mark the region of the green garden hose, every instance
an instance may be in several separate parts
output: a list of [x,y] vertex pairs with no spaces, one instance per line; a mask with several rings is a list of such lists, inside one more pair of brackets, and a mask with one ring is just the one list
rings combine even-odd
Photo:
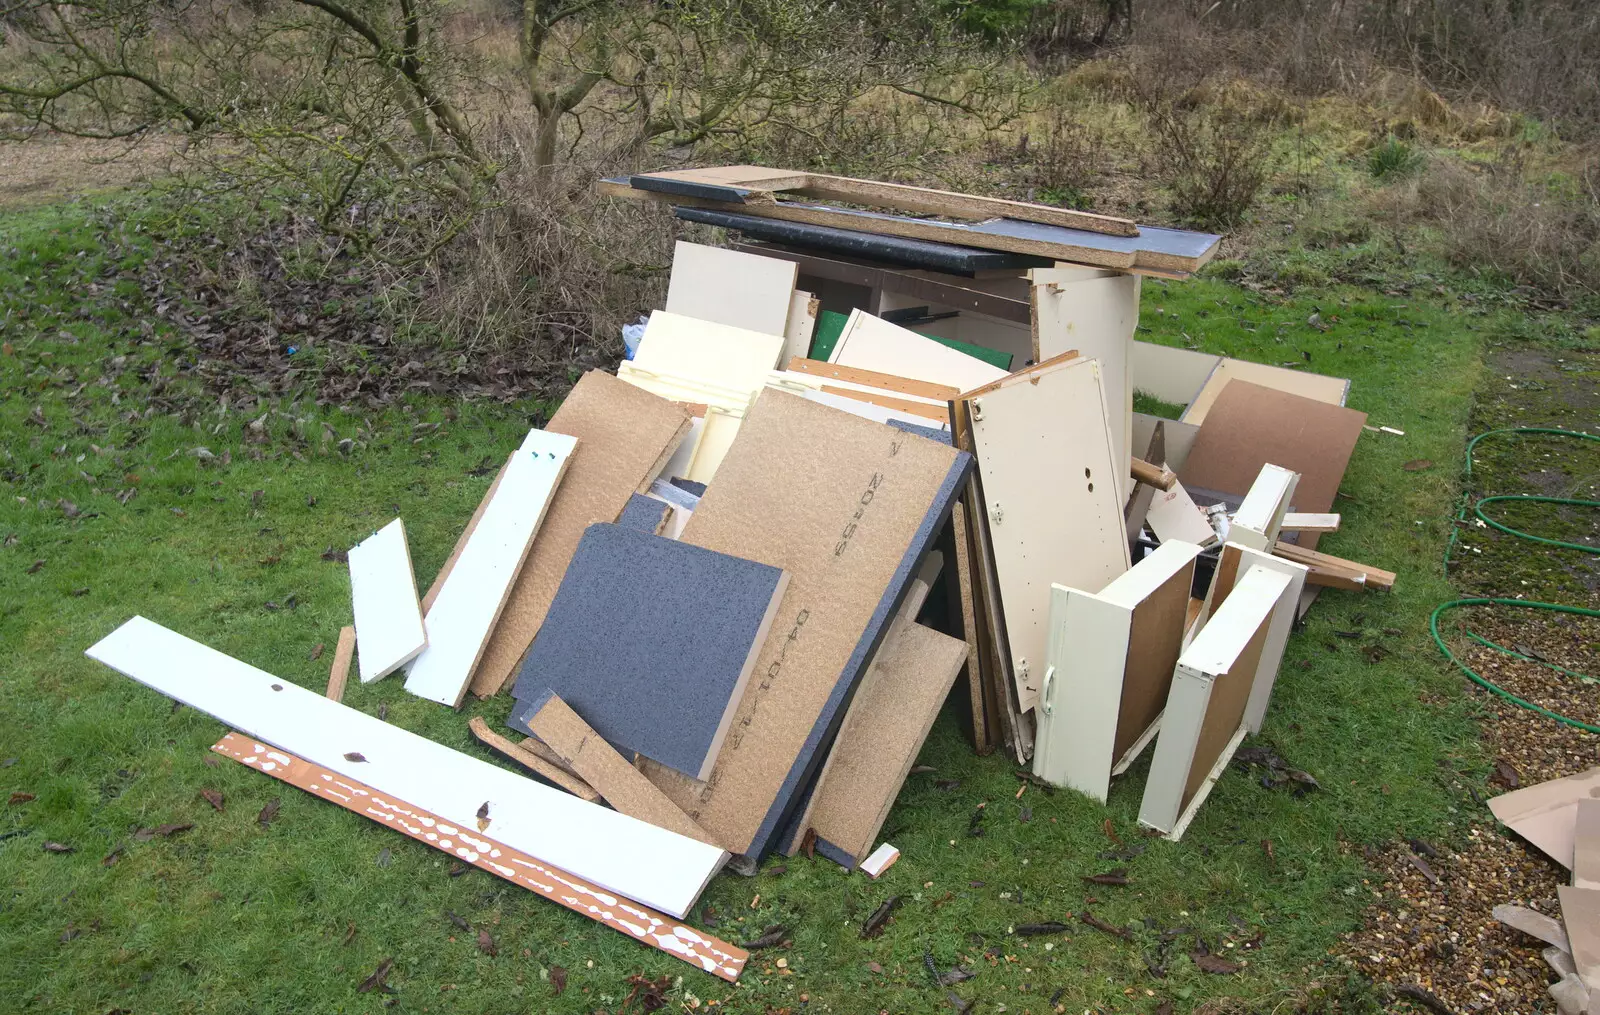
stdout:
[[[1518,599],[1481,597],[1451,600],[1436,607],[1430,617],[1430,631],[1439,650],[1473,682],[1523,708],[1591,733],[1600,733],[1600,727],[1551,711],[1514,695],[1490,681],[1469,667],[1451,651],[1440,633],[1439,620],[1445,612],[1459,607],[1489,605],[1541,610],[1600,618],[1600,611],[1573,606]],[[1473,514],[1484,524],[1514,537],[1558,548],[1600,555],[1600,547],[1568,542],[1535,535],[1509,527],[1484,514],[1484,506],[1498,502],[1517,501],[1600,508],[1600,501],[1528,495],[1497,495],[1479,499],[1472,507]],[[1530,434],[1551,435],[1600,442],[1600,436],[1554,428],[1519,427],[1490,430],[1476,436],[1467,444],[1464,489],[1444,555],[1444,563],[1447,572],[1461,523],[1466,523],[1474,448],[1482,439],[1499,434]],[[1557,666],[1504,647],[1469,631],[1468,637],[1510,656],[1539,663],[1564,674],[1593,684],[1597,678]]]

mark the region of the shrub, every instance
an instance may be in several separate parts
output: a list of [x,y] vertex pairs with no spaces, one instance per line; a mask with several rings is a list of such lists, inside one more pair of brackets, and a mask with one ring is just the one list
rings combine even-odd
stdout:
[[1401,178],[1414,174],[1421,166],[1424,160],[1422,154],[1410,145],[1391,135],[1383,142],[1373,148],[1368,155],[1368,171],[1374,179]]
[[1151,110],[1155,136],[1153,153],[1157,172],[1170,191],[1174,212],[1207,227],[1228,228],[1237,225],[1245,216],[1275,169],[1271,124],[1210,111],[1205,108],[1179,109],[1167,102]]

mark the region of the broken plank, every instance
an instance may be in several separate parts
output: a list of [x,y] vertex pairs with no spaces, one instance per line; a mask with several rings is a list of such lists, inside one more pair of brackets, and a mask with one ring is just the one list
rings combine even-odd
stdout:
[[351,626],[344,626],[340,630],[330,670],[330,674],[325,696],[333,701],[342,702],[357,644],[356,629]]
[[1305,549],[1295,544],[1278,541],[1272,548],[1272,554],[1307,567],[1310,571],[1308,582],[1315,584],[1328,584],[1318,578],[1331,579],[1341,582],[1333,587],[1377,588],[1387,590],[1392,589],[1396,579],[1395,573],[1358,562],[1336,557],[1313,550]]
[[1337,513],[1316,513],[1286,512],[1280,527],[1281,531],[1317,533],[1329,533],[1338,531],[1342,517]]
[[535,431],[513,457],[501,484],[425,620],[429,644],[408,668],[406,691],[453,708],[459,705],[538,533],[549,504],[570,462],[577,440],[569,435]]
[[542,742],[559,755],[563,763],[597,791],[618,811],[651,824],[703,842],[711,841],[705,832],[596,732],[554,692],[547,691],[544,695],[530,699],[524,712],[525,722]]
[[333,772],[290,753],[271,749],[238,733],[228,733],[211,749],[216,752],[440,850],[460,860],[527,889],[566,908],[730,982],[736,982],[748,958],[747,951],[680,923],[677,919],[633,901],[620,898],[584,878],[488,835],[467,831],[458,843],[450,838],[451,819],[380,791],[356,778]]
[[562,765],[550,749],[535,739],[516,742],[494,731],[482,717],[473,717],[469,723],[470,730],[478,740],[511,760],[528,768],[546,780],[586,801],[598,801],[601,797],[592,787]]

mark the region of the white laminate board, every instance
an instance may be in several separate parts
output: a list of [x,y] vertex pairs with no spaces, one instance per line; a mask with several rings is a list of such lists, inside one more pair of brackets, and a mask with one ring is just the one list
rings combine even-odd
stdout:
[[1215,400],[1229,381],[1237,379],[1334,405],[1344,406],[1351,381],[1302,371],[1222,357],[1181,418],[1186,422],[1201,425]]
[[1251,566],[1247,569],[1221,607],[1184,650],[1176,668],[1140,809],[1139,824],[1158,830],[1174,840],[1180,837],[1249,728],[1242,719],[1209,769],[1205,780],[1187,802],[1183,798],[1192,774],[1214,691],[1220,679],[1252,681],[1256,673],[1231,672],[1264,626],[1269,624],[1292,579],[1280,571]]
[[509,461],[492,498],[424,619],[429,644],[408,669],[406,691],[452,707],[458,706],[513,583],[527,555],[578,440],[572,436],[536,430]]
[[808,358],[818,316],[820,312],[820,302],[813,293],[795,290],[792,294],[784,331],[785,347],[780,362],[787,363],[795,357]]
[[829,362],[957,388],[960,392],[972,390],[1007,376],[1007,372],[957,350],[949,348],[929,338],[856,309],[851,314],[830,356]]
[[1103,803],[1108,791],[1125,663],[1133,610],[1083,591],[1056,585],[1051,590],[1050,642],[1037,710],[1037,732],[1032,773],[1054,785],[1075,789]]
[[[1302,565],[1233,541],[1233,531],[1228,542],[1224,545],[1198,617],[1198,627],[1203,627],[1220,602],[1225,602],[1238,580],[1252,568],[1260,568],[1286,575],[1289,581],[1274,610],[1253,683],[1244,723],[1253,734],[1260,732],[1289,636],[1292,630],[1300,596],[1305,586],[1309,569]],[[1237,564],[1232,564],[1235,553],[1239,556]]]
[[792,373],[785,373],[782,380],[776,379],[770,382],[770,386],[860,417],[883,423],[898,421],[917,426],[948,432],[949,422],[939,422],[923,416],[824,391],[805,383],[792,382],[786,379],[796,375]]
[[347,552],[352,590],[352,603],[359,653],[359,672],[362,683],[371,683],[395,671],[423,651],[427,643],[403,522],[399,517]]
[[793,261],[682,241],[676,241],[665,308],[670,313],[769,335],[785,336],[798,269]]
[[[88,656],[155,690],[209,714],[241,732],[453,822],[459,842],[452,847],[465,857],[481,844],[477,831],[617,893],[681,919],[728,855],[720,849],[650,825],[456,751],[265,672],[137,616],[86,651]],[[487,806],[487,827],[479,827],[477,814]]]
[[1132,454],[1133,379],[1129,368],[1132,343],[1139,318],[1140,279],[1135,275],[1117,275],[1073,281],[1056,280],[1054,272],[1035,271],[1031,297],[1033,310],[1034,362],[1042,362],[1076,349],[1079,355],[1099,360],[1104,381],[1110,430],[1117,457],[1125,465],[1117,479],[1119,493],[1125,502],[1131,483],[1127,467]]
[[1210,376],[1222,357],[1187,349],[1140,341],[1134,341],[1130,357],[1130,372],[1134,389],[1179,406],[1187,406],[1193,401]]
[[[632,362],[636,368],[654,373],[692,379],[707,385],[739,392],[754,392],[761,388],[768,372],[777,366],[785,346],[781,323],[776,333],[768,334],[683,316],[660,310],[652,312]],[[783,307],[786,314],[788,304],[786,295]]]
[[1130,567],[1128,547],[1098,363],[1091,359],[1077,359],[1032,368],[970,401],[971,428],[988,516],[988,529],[1020,710],[1034,708],[1044,673],[1049,635],[1050,591],[1053,583],[1081,589],[1101,589]]
[[1229,540],[1254,549],[1268,551],[1276,542],[1300,476],[1295,472],[1269,463],[1264,465],[1233,517],[1229,530]]
[[1217,537],[1209,522],[1179,481],[1174,483],[1170,490],[1155,492],[1145,519],[1146,524],[1159,540],[1176,540],[1206,547],[1216,542]]

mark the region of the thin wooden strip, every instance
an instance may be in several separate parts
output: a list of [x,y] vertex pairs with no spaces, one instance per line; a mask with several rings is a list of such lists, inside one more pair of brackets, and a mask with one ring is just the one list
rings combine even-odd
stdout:
[[1280,541],[1273,546],[1273,554],[1303,565],[1311,569],[1313,574],[1348,579],[1361,585],[1391,590],[1396,580],[1396,574],[1359,562],[1336,557],[1313,550],[1308,550],[1294,544]]
[[485,807],[497,840],[577,874],[601,886],[682,918],[728,856],[721,850],[584,801],[486,761],[452,749],[255,668],[137,616],[87,650],[88,656],[169,697],[175,698],[251,736],[436,813],[453,824],[470,827]]
[[599,735],[553,691],[547,691],[544,696],[530,699],[522,719],[543,743],[558,754],[564,764],[591,785],[617,810],[632,817],[704,842],[711,841],[706,833],[638,770]]
[[558,786],[589,802],[601,800],[600,794],[580,778],[546,755],[550,753],[548,748],[531,738],[519,743],[501,735],[491,729],[482,717],[473,717],[469,723],[470,730],[479,741],[510,759],[526,767]]
[[951,526],[954,545],[955,581],[948,581],[947,585],[957,602],[967,649],[966,673],[974,750],[982,757],[994,749],[990,731],[991,715],[985,687],[976,627],[976,619],[970,558],[970,547],[964,505],[958,501],[952,508]]
[[1284,515],[1280,528],[1284,531],[1326,533],[1338,531],[1342,517],[1337,513],[1313,513],[1289,512]]
[[359,670],[361,683],[371,683],[394,672],[422,653],[427,643],[403,521],[398,517],[348,552],[353,611],[359,648]]
[[850,366],[798,357],[792,357],[786,366],[789,371],[854,383],[943,402],[948,402],[958,396],[959,390],[953,387]]
[[824,384],[821,389],[824,393],[831,394],[906,413],[941,423],[948,422],[948,413],[944,406],[896,398],[892,396],[831,385]]
[[273,749],[240,734],[229,732],[213,747],[214,751],[428,845],[551,900],[568,909],[687,962],[730,982],[736,982],[749,957],[746,951],[686,925],[672,917],[598,887],[584,879],[487,836],[457,829],[448,819],[377,790],[358,780],[324,769],[294,755]]
[[357,642],[355,627],[345,626],[340,629],[333,659],[325,697],[336,702],[341,702],[345,691]]
[[408,692],[455,708],[459,704],[539,530],[549,504],[571,460],[577,440],[569,435],[534,431],[509,463],[504,480],[425,620],[429,644],[410,666],[405,686]]

